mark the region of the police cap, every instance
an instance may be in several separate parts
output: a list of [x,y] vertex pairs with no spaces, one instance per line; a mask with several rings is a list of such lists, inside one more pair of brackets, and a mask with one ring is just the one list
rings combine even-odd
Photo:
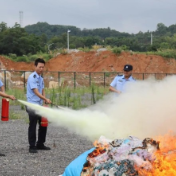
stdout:
[[124,66],[124,71],[129,71],[133,70],[133,66],[129,64],[125,65]]

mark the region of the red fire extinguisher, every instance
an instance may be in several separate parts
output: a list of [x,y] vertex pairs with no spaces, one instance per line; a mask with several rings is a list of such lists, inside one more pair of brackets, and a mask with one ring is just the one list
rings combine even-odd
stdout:
[[9,100],[5,98],[2,99],[2,103],[1,116],[1,120],[4,121],[8,121],[9,119]]
[[[41,117],[41,126],[43,127],[47,127],[48,125],[48,121],[46,117]],[[49,107],[47,105],[43,105],[45,107]]]

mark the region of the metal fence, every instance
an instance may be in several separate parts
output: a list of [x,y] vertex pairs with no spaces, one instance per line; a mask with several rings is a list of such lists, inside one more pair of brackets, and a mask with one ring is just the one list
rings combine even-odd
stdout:
[[[84,86],[90,86],[93,84],[99,86],[105,86],[103,87],[109,86],[109,85],[112,81],[116,75],[119,75],[124,73],[114,72],[48,72],[48,71],[43,73],[43,76],[46,88],[55,88],[60,86],[74,88]],[[28,76],[33,72],[26,71],[2,70],[0,73],[0,78],[4,83],[5,89],[12,89],[16,88],[21,89],[25,89]],[[142,80],[146,79],[151,76],[158,80],[160,80],[164,78],[169,75],[174,75],[176,74],[164,73],[133,73],[133,77],[138,80]]]

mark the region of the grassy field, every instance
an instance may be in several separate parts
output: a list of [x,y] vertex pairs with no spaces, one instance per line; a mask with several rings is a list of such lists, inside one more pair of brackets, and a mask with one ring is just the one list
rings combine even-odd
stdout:
[[[66,87],[61,87],[50,89],[45,89],[46,95],[47,98],[51,99],[51,100],[53,104],[65,107],[68,107],[72,109],[79,109],[84,108],[96,103],[98,101],[103,98],[104,95],[108,93],[108,88],[101,87],[93,85],[90,87],[82,87],[74,89],[73,87],[73,89]],[[10,119],[19,119],[23,118],[25,110],[25,106],[17,101],[10,101],[10,111],[9,113]],[[5,92],[8,94],[13,95],[18,99],[22,100],[26,100],[26,91],[17,89],[10,89]]]

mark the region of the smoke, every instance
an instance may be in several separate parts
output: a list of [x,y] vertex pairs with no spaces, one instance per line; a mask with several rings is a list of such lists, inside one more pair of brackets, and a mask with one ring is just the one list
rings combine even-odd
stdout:
[[92,140],[97,139],[102,135],[103,135],[111,139],[124,138],[128,137],[130,135],[142,138],[150,137],[154,138],[160,135],[164,135],[170,131],[176,132],[176,76],[171,76],[159,81],[155,80],[151,78],[147,80],[143,81],[138,81],[129,83],[128,87],[125,93],[123,93],[117,96],[112,93],[110,93],[95,105],[85,109],[80,110],[60,109],[54,109],[43,107],[25,102],[20,100],[20,102],[36,110],[37,113],[48,118],[48,120],[59,126],[63,126],[79,134],[87,137]]

